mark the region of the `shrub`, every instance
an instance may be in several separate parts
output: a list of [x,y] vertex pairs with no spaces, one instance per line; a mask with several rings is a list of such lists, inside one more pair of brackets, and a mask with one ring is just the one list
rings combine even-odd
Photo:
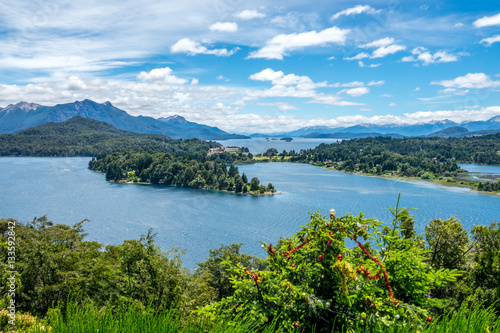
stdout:
[[403,210],[397,208],[392,211],[395,216],[392,230],[387,228],[382,232],[382,223],[374,218],[366,219],[363,214],[356,216],[349,214],[336,219],[332,213],[328,221],[318,213],[311,215],[311,221],[292,237],[280,240],[276,246],[262,243],[267,252],[268,270],[257,271],[225,262],[232,273],[231,281],[235,291],[233,295],[203,308],[198,312],[204,315],[230,318],[236,315],[250,316],[258,325],[274,320],[285,329],[299,329],[305,331],[334,331],[356,327],[375,326],[416,327],[427,320],[429,308],[443,306],[443,302],[428,296],[432,289],[456,278],[458,274],[456,270],[434,269],[426,263],[425,251],[419,238],[403,238],[400,234],[400,216]]

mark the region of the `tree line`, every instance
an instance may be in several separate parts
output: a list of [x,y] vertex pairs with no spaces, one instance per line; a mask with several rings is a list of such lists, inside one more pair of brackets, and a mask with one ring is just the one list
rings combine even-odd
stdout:
[[259,178],[253,177],[250,181],[245,173],[240,175],[238,167],[232,164],[228,167],[226,161],[239,161],[248,159],[245,154],[214,154],[207,156],[197,157],[187,154],[177,157],[169,153],[151,153],[141,150],[127,150],[129,151],[97,156],[89,162],[89,169],[107,174],[105,180],[118,182],[124,180],[131,182],[145,182],[158,185],[169,185],[203,189],[227,191],[238,193],[263,194],[275,192],[274,186],[270,183],[266,186],[260,183]]

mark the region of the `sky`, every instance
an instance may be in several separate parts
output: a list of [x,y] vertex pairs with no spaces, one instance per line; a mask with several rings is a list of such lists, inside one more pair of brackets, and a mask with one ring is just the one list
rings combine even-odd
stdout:
[[232,133],[260,133],[283,132],[310,126],[345,127],[363,123],[384,124],[416,124],[447,119],[457,122],[488,119],[500,114],[500,5],[495,1],[412,1],[390,0],[349,1],[257,0],[187,0],[183,1],[121,0],[93,0],[81,1],[59,0],[0,0],[0,108],[23,101],[51,105],[89,99],[102,103],[108,101],[133,115],[144,115],[156,118],[179,114],[188,120],[218,127]]

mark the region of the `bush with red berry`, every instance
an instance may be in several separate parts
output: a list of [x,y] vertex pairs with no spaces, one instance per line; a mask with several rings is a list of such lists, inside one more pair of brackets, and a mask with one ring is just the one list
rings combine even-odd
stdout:
[[443,306],[443,301],[428,297],[432,289],[454,280],[460,273],[453,270],[435,270],[426,262],[425,251],[418,239],[401,237],[398,215],[403,209],[392,210],[395,217],[391,229],[383,228],[383,223],[373,218],[365,218],[363,214],[356,216],[349,214],[336,218],[333,210],[328,219],[317,213],[311,216],[311,221],[290,238],[282,239],[276,245],[263,243],[263,247],[267,252],[268,269],[264,271],[251,271],[240,265],[227,264],[232,274],[232,283],[235,291],[233,295],[200,310],[201,314],[232,318],[238,315],[249,317],[259,324],[265,324],[275,320],[279,326],[299,331],[329,331],[365,326],[387,326],[416,327],[428,321],[429,308]]

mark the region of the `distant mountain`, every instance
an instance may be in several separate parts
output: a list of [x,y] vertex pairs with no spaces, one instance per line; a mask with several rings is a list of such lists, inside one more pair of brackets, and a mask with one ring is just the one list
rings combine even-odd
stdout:
[[304,136],[304,138],[326,138],[347,139],[373,137],[384,136],[396,138],[404,138],[404,136],[400,134],[396,133],[380,134],[382,133],[362,133],[340,132],[336,132],[334,133],[312,133]]
[[141,116],[135,117],[120,109],[115,107],[109,102],[102,103],[102,104],[86,99],[86,100],[52,106],[44,106],[32,103],[21,102],[17,104],[8,106],[0,110],[0,133],[12,133],[49,122],[61,122],[69,119],[75,116],[79,116],[107,122],[119,129],[140,133],[154,133],[166,135],[176,139],[181,138],[196,138],[210,140],[239,139],[248,137],[240,135],[229,134],[217,128],[190,122],[179,116],[157,119],[151,117]]
[[408,137],[419,136],[426,136],[449,128],[458,126],[466,129],[471,132],[477,132],[472,135],[483,135],[479,131],[500,129],[500,116],[496,116],[486,121],[479,121],[458,123],[448,120],[436,121],[432,121],[426,124],[411,125],[403,124],[388,124],[384,125],[368,124],[361,124],[349,127],[345,127],[337,128],[324,126],[306,127],[291,132],[267,134],[261,134],[260,136],[268,137],[277,136],[304,137],[342,138],[339,133],[347,133],[344,138],[359,137],[363,137],[366,133],[372,136],[376,134],[387,136],[396,135]]
[[500,129],[490,130],[485,130],[471,131],[467,130],[467,128],[459,126],[454,126],[437,132],[435,132],[425,136],[428,137],[436,137],[447,138],[451,137],[456,138],[467,137],[480,136],[494,134],[499,133]]
[[214,142],[208,142],[194,139],[186,140],[174,140],[167,136],[159,134],[148,134],[138,133],[121,130],[105,122],[79,116],[76,116],[65,121],[56,123],[52,122],[23,130],[13,134],[0,134],[0,156],[95,156],[105,153],[119,152],[129,149],[145,149],[160,152],[168,152],[174,155],[184,154],[190,149],[194,155],[199,151],[206,153],[208,149],[220,145]]

